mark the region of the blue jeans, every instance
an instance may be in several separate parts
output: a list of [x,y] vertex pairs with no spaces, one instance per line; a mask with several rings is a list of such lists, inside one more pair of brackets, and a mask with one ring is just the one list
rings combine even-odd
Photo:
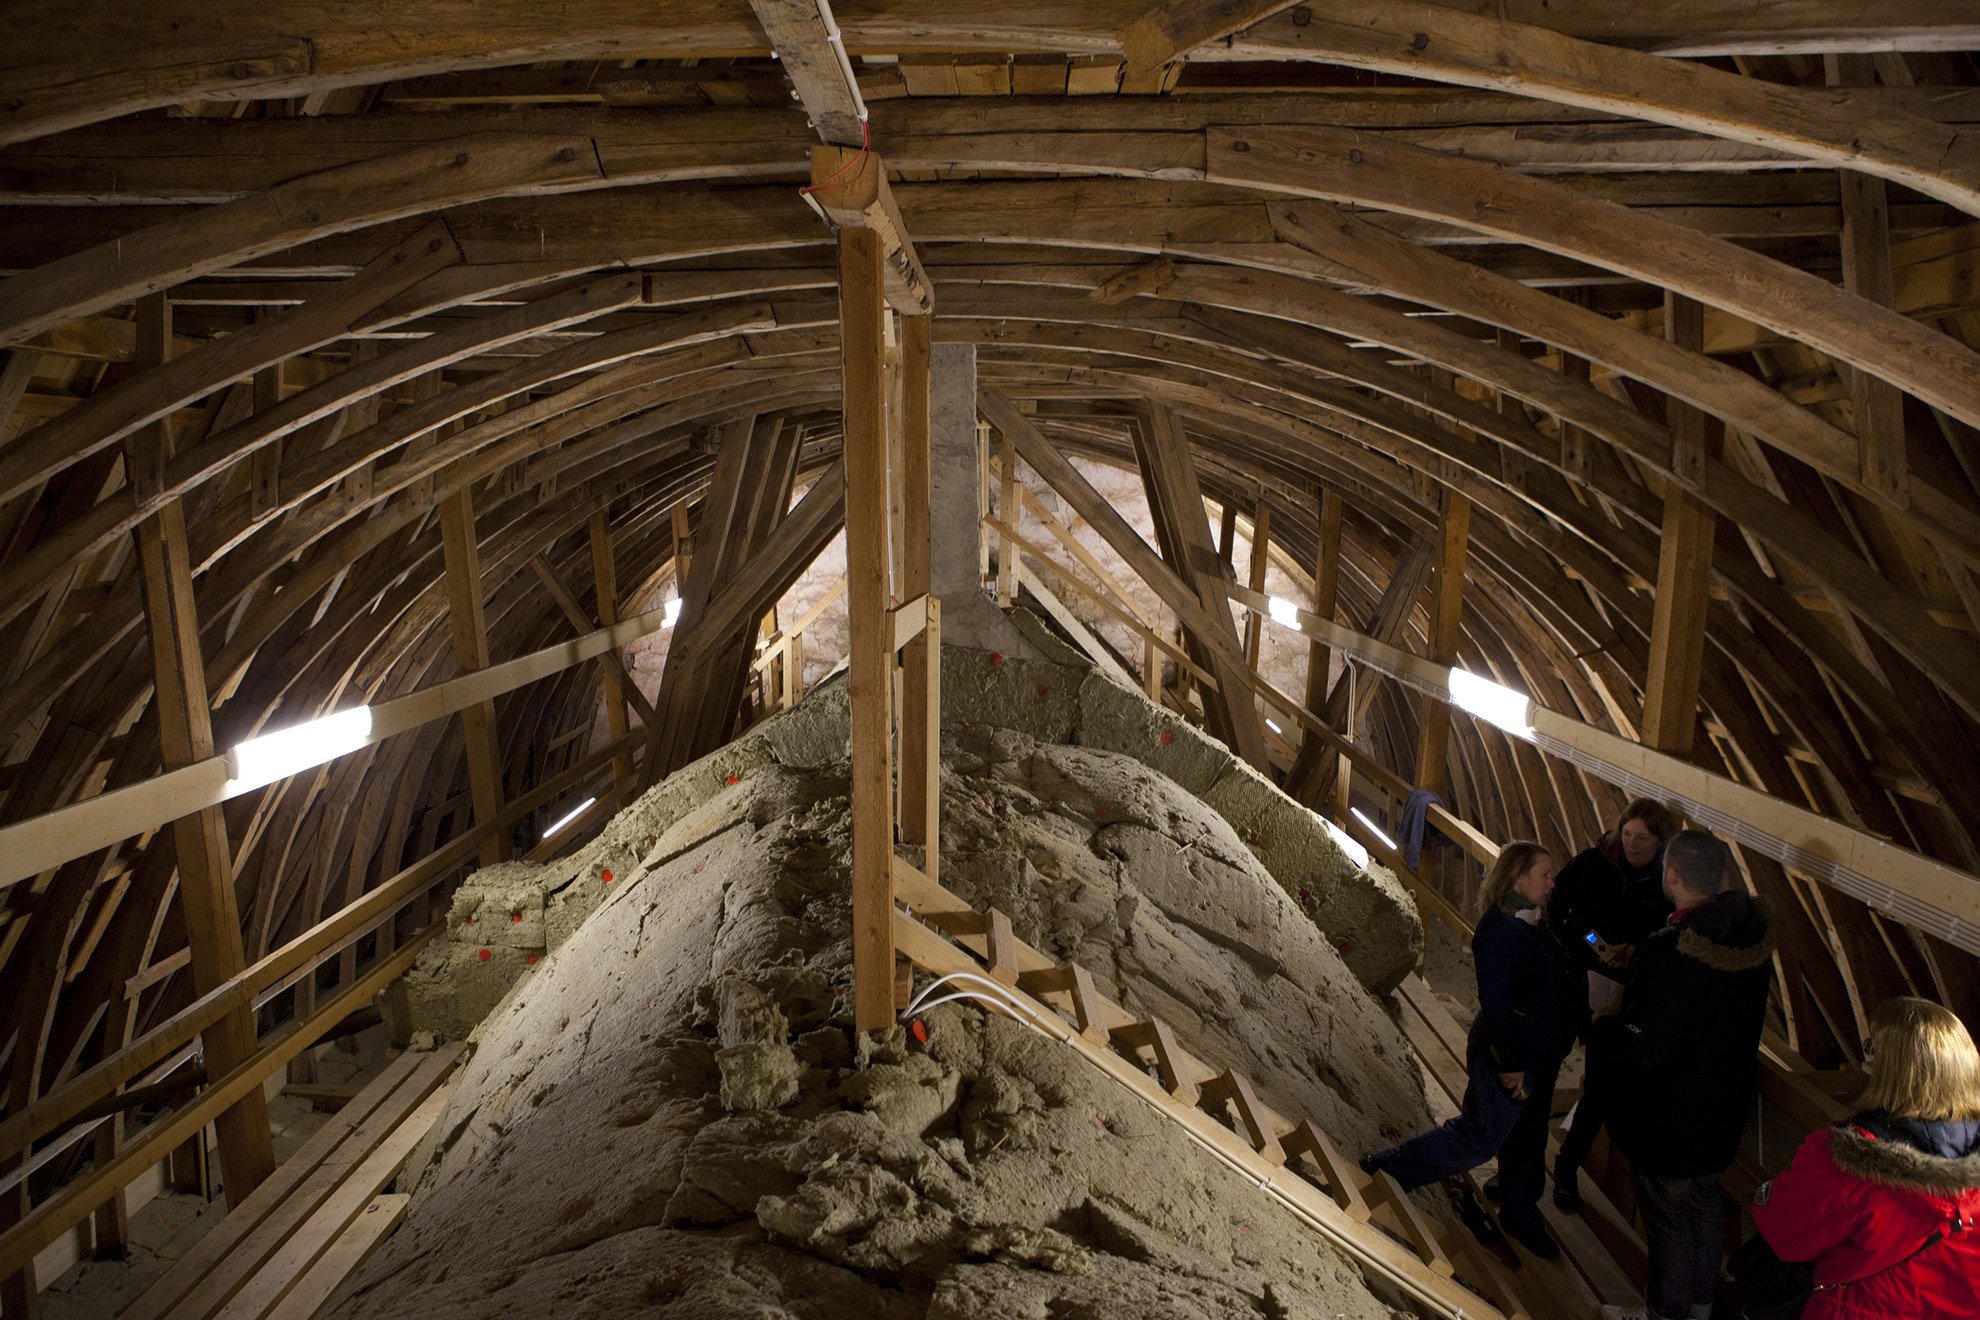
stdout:
[[1661,1179],[1638,1176],[1637,1183],[1640,1210],[1645,1225],[1648,1248],[1648,1300],[1655,1315],[1670,1320],[1708,1313],[1714,1298],[1723,1248],[1723,1204],[1717,1175],[1693,1178]]
[[1468,1086],[1459,1116],[1372,1157],[1375,1164],[1395,1177],[1404,1189],[1413,1189],[1465,1171],[1497,1155],[1502,1206],[1515,1221],[1538,1224],[1537,1202],[1544,1186],[1547,1125],[1559,1060],[1525,1074],[1526,1101],[1515,1101],[1498,1080],[1499,1065],[1473,1034],[1467,1041]]

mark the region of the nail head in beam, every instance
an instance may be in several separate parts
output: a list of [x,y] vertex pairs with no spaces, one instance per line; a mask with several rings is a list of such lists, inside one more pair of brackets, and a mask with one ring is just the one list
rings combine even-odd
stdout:
[[932,285],[913,246],[885,176],[885,164],[879,155],[868,150],[826,144],[812,148],[812,188],[802,195],[829,223],[840,229],[869,229],[879,238],[882,252],[883,284],[888,304],[904,315],[928,315],[934,311]]

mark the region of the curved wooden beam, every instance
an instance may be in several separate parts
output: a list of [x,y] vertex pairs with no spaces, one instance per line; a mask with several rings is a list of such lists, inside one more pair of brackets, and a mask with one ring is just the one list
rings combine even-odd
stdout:
[[1563,35],[1547,27],[1470,15],[1421,0],[1349,0],[1310,11],[1303,21],[1286,14],[1261,22],[1219,52],[1213,45],[1203,57],[1256,60],[1310,59],[1516,93],[1788,151],[1811,161],[1883,177],[1980,216],[1980,138],[1919,117],[1870,105],[1846,92],[1788,87],[1681,60],[1661,58]]

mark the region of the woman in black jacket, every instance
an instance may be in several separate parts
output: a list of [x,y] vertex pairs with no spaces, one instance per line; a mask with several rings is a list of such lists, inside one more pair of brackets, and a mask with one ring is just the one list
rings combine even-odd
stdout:
[[1538,843],[1521,841],[1506,845],[1486,877],[1482,915],[1472,940],[1480,1008],[1467,1039],[1468,1086],[1460,1115],[1395,1147],[1364,1157],[1362,1168],[1389,1172],[1407,1190],[1460,1173],[1498,1154],[1502,1229],[1537,1255],[1552,1260],[1560,1250],[1547,1234],[1536,1205],[1544,1185],[1546,1133],[1556,1072],[1575,1035],[1582,1004],[1574,961],[1542,919],[1554,882],[1554,858]]
[[[1580,853],[1561,873],[1548,908],[1548,924],[1589,976],[1584,993],[1598,983],[1611,986],[1610,1003],[1618,996],[1635,948],[1663,925],[1672,909],[1662,889],[1663,850],[1678,825],[1672,812],[1655,799],[1639,798],[1628,803],[1615,827],[1594,846]],[[1606,1061],[1590,1050],[1581,1095],[1555,1165],[1555,1203],[1569,1213],[1579,1209],[1578,1173],[1611,1109]],[[1588,995],[1584,1013],[1604,1007]]]

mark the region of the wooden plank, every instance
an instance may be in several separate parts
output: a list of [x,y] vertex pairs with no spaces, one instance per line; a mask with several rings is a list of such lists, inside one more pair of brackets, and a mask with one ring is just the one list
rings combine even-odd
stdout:
[[348,1105],[331,1118],[248,1199],[236,1208],[153,1283],[119,1320],[159,1320],[208,1314],[240,1286],[321,1202],[349,1169],[363,1160],[438,1087],[458,1061],[464,1047],[457,1043],[430,1054],[405,1053],[392,1062]]
[[1278,1165],[1285,1163],[1287,1156],[1275,1133],[1261,1118],[1262,1109],[1248,1079],[1234,1070],[1227,1070],[1202,1087],[1202,1097],[1207,1101],[1223,1100],[1230,1105],[1245,1135],[1259,1154],[1271,1164]]
[[1340,1156],[1327,1136],[1308,1120],[1302,1119],[1292,1133],[1281,1138],[1282,1146],[1289,1154],[1307,1154],[1323,1174],[1327,1190],[1347,1216],[1359,1222],[1367,1222],[1372,1214],[1362,1192],[1364,1178],[1354,1166]]
[[283,1300],[267,1313],[265,1320],[313,1320],[335,1293],[403,1221],[412,1199],[409,1194],[388,1194],[374,1198],[359,1217],[340,1234]]
[[[1447,490],[1439,520],[1432,588],[1431,631],[1427,657],[1437,664],[1450,665],[1456,661],[1461,632],[1471,501],[1457,490]],[[1449,748],[1450,704],[1432,699],[1424,703],[1419,731],[1416,785],[1444,797],[1448,792],[1446,767]]]
[[855,1022],[858,1030],[882,1030],[892,1023],[893,895],[891,872],[894,826],[892,757],[891,680],[894,653],[887,611],[888,560],[886,439],[882,401],[883,237],[870,228],[847,228],[840,230],[840,334],[843,374],[845,513],[849,620],[848,689],[851,708],[853,861],[852,865]]
[[1111,674],[1129,688],[1138,687],[1137,681],[1099,641],[1084,624],[1020,559],[1017,565],[1018,580],[1100,668]]
[[1118,305],[1144,293],[1157,293],[1176,278],[1177,271],[1175,260],[1165,257],[1153,262],[1138,264],[1110,276],[1092,289],[1089,295],[1090,300],[1101,305]]
[[911,315],[902,319],[900,337],[901,424],[900,431],[901,486],[904,514],[901,595],[907,599],[924,598],[927,624],[921,635],[903,649],[899,831],[900,842],[924,847],[924,872],[939,883],[940,729],[941,700],[940,599],[931,595],[930,452],[930,368],[932,349],[932,319]]
[[[162,757],[167,772],[211,758],[215,753],[183,505],[173,501],[135,530],[154,675],[154,698]],[[239,974],[246,965],[226,821],[218,806],[207,806],[172,823],[195,992],[207,994]],[[258,1090],[246,1095],[217,1121],[223,1175],[233,1196],[245,1198],[275,1168],[265,1098]],[[202,1032],[210,1074],[218,1077],[239,1067],[255,1053],[256,1029],[252,1014],[243,1007],[222,1016]],[[171,311],[163,296],[145,297],[138,311],[138,361],[146,366],[163,363],[171,337]],[[161,468],[170,455],[171,440],[164,423],[154,423],[132,438],[133,468]]]
[[[485,589],[481,571],[472,493],[465,487],[442,502],[440,512],[450,629],[457,669],[464,676],[488,668],[489,656],[483,605]],[[461,710],[465,749],[476,821],[482,825],[500,816],[503,806],[499,748],[495,737],[493,701],[485,700]],[[482,866],[493,865],[509,858],[509,839],[498,831],[485,838],[480,849]]]
[[824,142],[858,147],[864,139],[864,107],[835,24],[830,19],[830,8],[814,0],[751,0],[751,6],[812,124]]
[[1378,1206],[1385,1206],[1393,1215],[1403,1237],[1433,1271],[1446,1276],[1454,1274],[1453,1266],[1430,1222],[1389,1173],[1378,1170],[1372,1177],[1370,1186]]
[[1156,1067],[1164,1088],[1173,1097],[1184,1104],[1195,1105],[1199,1095],[1188,1057],[1181,1049],[1173,1034],[1173,1030],[1160,1017],[1150,1016],[1137,1022],[1111,1028],[1110,1035],[1115,1042],[1134,1050],[1149,1048],[1154,1051]]
[[998,504],[998,518],[1007,530],[1000,533],[997,581],[997,600],[1000,608],[1009,608],[1013,601],[1015,589],[1016,540],[1023,527],[1023,509],[1017,497],[1017,458],[1007,438],[996,465],[1001,479],[1001,492]]
[[39,1251],[90,1214],[114,1188],[124,1186],[249,1093],[343,1017],[370,998],[408,968],[429,939],[445,925],[435,923],[354,984],[331,998],[307,1024],[290,1024],[234,1070],[209,1085],[199,1099],[151,1125],[114,1160],[67,1185],[16,1226],[0,1232],[0,1277],[19,1268]]
[[1015,986],[1019,978],[1015,938],[1008,915],[993,907],[985,910],[986,965],[991,978],[1004,984]]
[[396,1127],[362,1163],[351,1169],[315,1212],[289,1236],[261,1268],[220,1308],[212,1312],[201,1307],[198,1295],[190,1299],[183,1313],[190,1320],[212,1315],[218,1320],[260,1320],[281,1301],[376,1196],[388,1186],[447,1107],[453,1088],[445,1085],[428,1097],[407,1119]]

